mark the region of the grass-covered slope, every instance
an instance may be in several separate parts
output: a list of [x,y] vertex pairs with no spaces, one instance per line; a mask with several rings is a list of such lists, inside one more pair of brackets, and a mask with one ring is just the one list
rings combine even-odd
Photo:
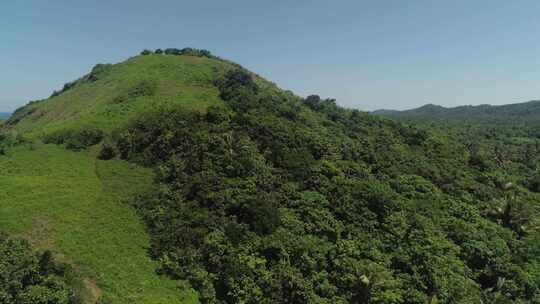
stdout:
[[68,129],[86,128],[92,126],[107,132],[139,113],[162,107],[168,108],[179,107],[189,110],[203,110],[209,105],[217,105],[221,104],[214,81],[233,65],[222,60],[204,57],[155,54],[143,56],[136,56],[116,65],[97,65],[90,74],[72,83],[66,85],[62,91],[56,93],[49,99],[33,102],[15,112],[8,123],[21,132],[25,132],[27,136],[34,137],[49,134],[53,132]]
[[58,146],[37,144],[30,146],[19,146],[0,158],[0,231],[27,239],[38,250],[51,250],[61,261],[72,265],[83,278],[85,286],[81,286],[79,292],[89,304],[100,298],[106,303],[191,303],[195,300],[186,297],[182,302],[182,292],[173,281],[158,276],[155,272],[156,265],[147,255],[149,241],[143,225],[127,201],[133,195],[150,184],[152,176],[148,170],[120,161],[100,161],[87,152],[74,153]]

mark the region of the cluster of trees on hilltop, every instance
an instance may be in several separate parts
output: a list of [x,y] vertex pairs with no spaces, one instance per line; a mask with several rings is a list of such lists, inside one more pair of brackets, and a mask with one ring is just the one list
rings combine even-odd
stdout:
[[180,55],[188,56],[203,57],[223,61],[230,65],[235,67],[239,69],[243,69],[243,67],[236,63],[219,57],[214,55],[209,51],[204,49],[200,49],[187,47],[182,49],[174,48],[169,48],[163,49],[159,48],[153,51],[148,49],[143,50],[139,55],[145,56],[154,54],[161,55],[167,55],[182,56]]
[[200,49],[192,48],[187,47],[187,48],[178,49],[176,48],[157,49],[153,51],[147,49],[142,51],[141,55],[159,54],[172,55],[181,55],[212,58],[218,58],[214,56],[213,56],[210,51],[204,49]]
[[227,107],[212,107],[205,113],[158,111],[144,114],[116,132],[102,154],[109,158],[115,156],[156,167],[158,188],[140,197],[135,204],[152,237],[151,255],[161,263],[160,272],[173,278],[185,280],[199,292],[201,303],[540,303],[540,235],[537,230],[540,195],[526,188],[519,168],[526,165],[518,158],[507,159],[511,170],[497,163],[489,163],[490,145],[473,155],[461,138],[432,129],[415,127],[341,108],[333,100],[312,96],[302,100],[289,93],[257,86],[249,73],[241,69],[231,71],[216,84]]

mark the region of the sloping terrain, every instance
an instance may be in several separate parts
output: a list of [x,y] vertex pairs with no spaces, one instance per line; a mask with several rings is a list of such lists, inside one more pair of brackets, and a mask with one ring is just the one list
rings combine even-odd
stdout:
[[[97,65],[91,73],[55,92],[51,98],[29,104],[16,112],[6,123],[0,136],[0,189],[0,232],[28,240],[36,251],[51,250],[57,260],[72,265],[82,279],[82,286],[72,286],[86,302],[115,303],[266,303],[333,304],[364,303],[390,304],[460,303],[540,303],[540,148],[527,129],[518,129],[523,139],[508,147],[509,134],[478,134],[478,139],[455,135],[459,132],[470,133],[467,128],[448,131],[433,124],[407,124],[338,106],[334,101],[313,95],[304,99],[284,91],[239,66],[210,55],[206,50],[171,50],[144,53],[116,65]],[[56,285],[43,281],[26,289],[50,299]],[[50,272],[40,265],[41,277],[61,277],[62,271]],[[442,110],[431,105],[425,111],[434,115]],[[0,284],[0,294],[13,291]],[[25,285],[24,277],[13,284]]]
[[35,248],[41,250],[51,250],[63,261],[74,266],[85,280],[85,285],[80,292],[84,293],[88,303],[92,303],[100,297],[108,303],[192,303],[193,299],[184,291],[187,298],[182,302],[182,290],[178,289],[176,283],[155,274],[156,265],[147,255],[149,240],[142,223],[128,203],[128,199],[151,183],[152,174],[147,170],[121,161],[100,161],[87,153],[79,153],[68,151],[58,146],[36,144],[14,148],[9,154],[0,157],[0,231],[28,239]]
[[221,104],[214,82],[226,69],[233,67],[224,61],[204,57],[184,56],[147,55],[134,57],[124,62],[113,65],[97,65],[92,72],[79,80],[65,86],[64,91],[57,92],[49,99],[33,102],[15,112],[8,123],[27,136],[34,137],[66,129],[78,129],[92,126],[105,131],[110,131],[139,113],[158,108],[170,108],[179,107],[189,110],[204,110],[205,106]]

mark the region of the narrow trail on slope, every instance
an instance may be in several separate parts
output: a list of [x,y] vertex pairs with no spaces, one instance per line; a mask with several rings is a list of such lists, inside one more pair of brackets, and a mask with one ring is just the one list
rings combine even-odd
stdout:
[[144,226],[134,209],[128,204],[129,198],[152,181],[151,171],[122,161],[101,161],[84,152],[73,152],[55,145],[38,145],[34,148],[18,147],[8,156],[0,156],[0,187],[4,190],[0,194],[0,228],[10,234],[26,236],[43,249],[51,249],[58,255],[60,260],[72,264],[84,279],[86,303],[93,304],[100,298],[104,301],[122,304],[198,303],[194,297],[187,297],[187,301],[182,301],[182,295],[190,294],[179,289],[176,282],[156,274],[157,263],[148,257],[147,252],[150,242]]

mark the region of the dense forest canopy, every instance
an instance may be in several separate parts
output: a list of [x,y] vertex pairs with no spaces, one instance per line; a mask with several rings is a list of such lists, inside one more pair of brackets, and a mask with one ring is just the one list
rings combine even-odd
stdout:
[[[337,107],[334,101],[311,96],[302,101],[286,93],[260,90],[245,71],[239,70],[227,74],[219,84],[221,96],[228,104],[227,109],[210,108],[206,114],[155,112],[139,118],[116,133],[114,150],[123,158],[158,166],[161,189],[139,199],[136,205],[153,235],[152,254],[161,261],[163,274],[187,280],[199,291],[202,303],[433,303],[528,302],[537,300],[538,279],[535,266],[537,195],[526,189],[525,175],[514,175],[479,155],[472,155],[458,139],[439,132],[408,126]],[[526,160],[517,158],[509,166],[524,166]]]
[[[122,160],[154,169],[156,184],[129,202],[136,209],[150,236],[150,254],[158,262],[158,273],[197,291],[200,303],[540,303],[540,234],[538,230],[540,175],[538,171],[540,146],[529,127],[513,128],[506,133],[484,128],[486,122],[401,122],[337,106],[336,101],[315,95],[303,98],[281,90],[235,64],[221,69],[211,61],[213,69],[196,80],[214,91],[221,102],[208,105],[204,110],[160,105],[138,113],[111,130],[98,124],[62,128],[29,139],[15,131],[20,121],[40,118],[36,113],[54,107],[54,101],[99,84],[117,67],[101,66],[94,81],[87,77],[57,93],[48,101],[34,104],[16,114],[4,130],[2,149],[6,153],[15,146],[38,140],[84,153],[85,151],[104,161]],[[21,304],[28,291],[44,284],[63,299],[69,299],[69,275],[29,265],[40,277],[10,296]],[[110,110],[158,95],[162,87],[157,82],[136,81],[121,95],[110,95]],[[178,49],[145,51],[136,60],[158,61],[161,69],[173,57],[195,57],[204,60],[222,60],[205,51]],[[10,240],[8,246],[24,246],[24,242]],[[39,260],[39,255],[25,249],[25,254]],[[12,286],[0,281],[0,296],[3,288]],[[46,285],[51,276],[58,285]],[[7,270],[0,268],[0,279]],[[213,75],[211,83],[205,75]]]
[[517,127],[521,129],[520,131],[538,130],[540,118],[540,101],[536,100],[527,102],[514,104],[495,106],[489,105],[467,106],[463,106],[448,108],[432,104],[428,104],[418,108],[404,111],[384,110],[379,110],[372,112],[374,114],[393,118],[395,119],[413,121],[416,123],[430,121],[439,124],[452,124],[463,125],[467,124],[478,125],[493,127],[498,125],[507,128]]

